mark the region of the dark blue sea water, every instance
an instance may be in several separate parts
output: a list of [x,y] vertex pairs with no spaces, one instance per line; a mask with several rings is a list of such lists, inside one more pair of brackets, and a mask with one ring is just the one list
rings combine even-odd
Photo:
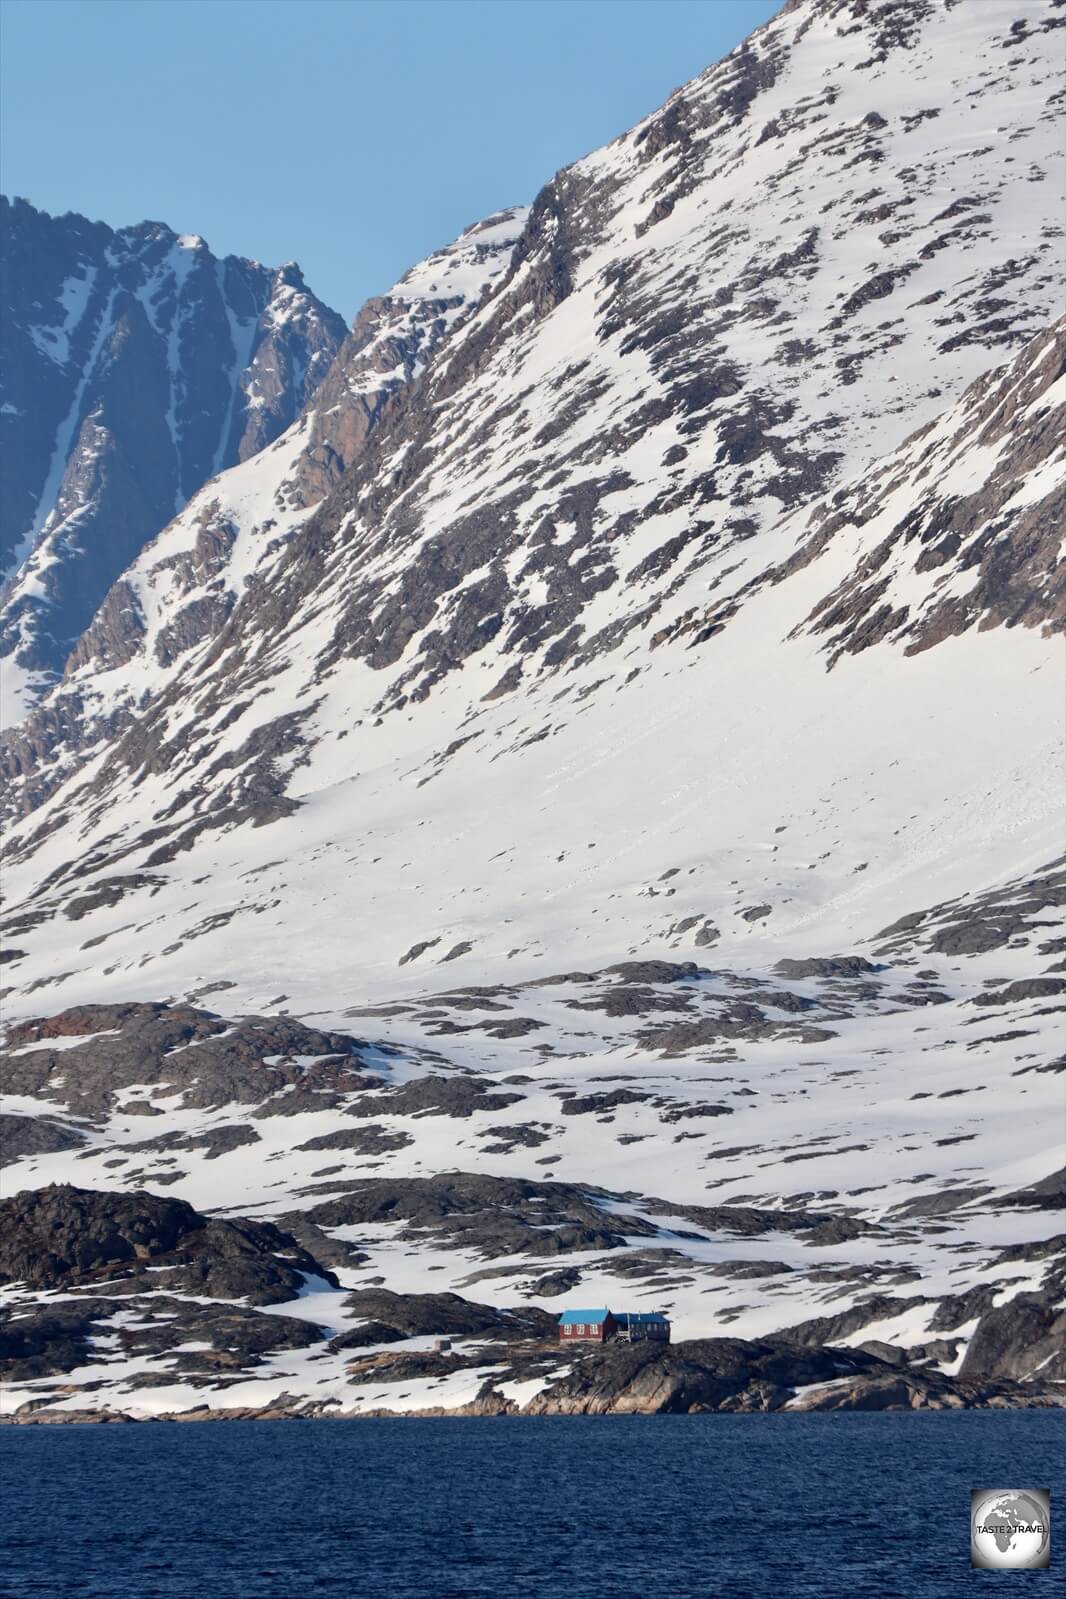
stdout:
[[[334,1593],[388,1599],[700,1599],[791,1599],[795,1596],[934,1599],[1005,1579],[969,1568],[969,1493],[980,1486],[1045,1486],[1059,1481],[1066,1452],[1066,1414],[1034,1411],[742,1417],[360,1420],[348,1422],[181,1424],[0,1429],[0,1594],[125,1599],[292,1599]],[[1011,1590],[1035,1582],[1042,1596],[1058,1587],[1053,1571],[1010,1574]]]

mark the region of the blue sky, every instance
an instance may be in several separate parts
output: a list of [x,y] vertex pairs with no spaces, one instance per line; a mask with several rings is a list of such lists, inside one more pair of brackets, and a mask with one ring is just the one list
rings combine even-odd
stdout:
[[2,0],[0,174],[3,189],[52,212],[76,210],[119,227],[149,218],[204,236],[216,252],[249,255],[270,264],[298,259],[310,286],[349,319],[366,296],[384,291],[409,265],[448,241],[469,223],[505,205],[528,201],[554,171],[626,129],[778,9],[778,0]]

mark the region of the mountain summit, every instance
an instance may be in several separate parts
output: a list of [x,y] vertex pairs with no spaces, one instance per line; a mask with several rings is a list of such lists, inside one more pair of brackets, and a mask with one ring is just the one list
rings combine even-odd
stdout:
[[6,307],[0,331],[2,475],[0,479],[0,591],[4,598],[0,632],[9,719],[57,673],[115,578],[207,478],[262,449],[292,421],[323,379],[345,332],[342,319],[311,294],[294,262],[275,271],[236,256],[217,259],[198,235],[178,235],[156,221],[117,231],[74,214],[53,219],[22,200],[0,201],[0,273]]

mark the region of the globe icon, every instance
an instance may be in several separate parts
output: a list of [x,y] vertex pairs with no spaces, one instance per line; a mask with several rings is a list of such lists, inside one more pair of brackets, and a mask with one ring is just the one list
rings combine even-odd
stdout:
[[1032,1569],[1048,1566],[1050,1554],[1050,1523],[1049,1494],[1043,1490],[1001,1490],[975,1490],[971,1504],[971,1561],[974,1566],[996,1569]]

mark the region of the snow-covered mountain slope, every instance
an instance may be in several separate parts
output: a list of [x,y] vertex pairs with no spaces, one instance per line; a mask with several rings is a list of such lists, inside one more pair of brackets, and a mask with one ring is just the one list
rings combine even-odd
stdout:
[[115,578],[208,477],[261,449],[289,425],[325,376],[345,333],[343,320],[308,291],[294,263],[273,270],[235,257],[215,258],[201,238],[177,235],[157,222],[116,231],[76,215],[51,218],[22,200],[2,204],[0,270],[5,308],[0,333],[0,595],[0,640],[6,724],[15,719],[56,674]]
[[442,341],[456,323],[506,273],[530,209],[517,206],[471,225],[453,242],[410,269],[386,295],[369,300],[361,310],[316,403],[296,488],[304,504],[316,503],[332,488],[360,451],[371,429],[382,417],[392,399],[420,376]]
[[[324,503],[262,558],[210,638],[176,657],[108,734],[106,658],[84,655],[84,704],[54,694],[36,749],[9,750],[16,807],[4,857],[9,1089],[19,1184],[167,1188],[200,1208],[284,1221],[330,1271],[279,1309],[332,1335],[222,1386],[149,1354],[79,1367],[110,1402],[159,1408],[256,1402],[286,1390],[358,1407],[472,1397],[487,1379],[480,1354],[433,1372],[434,1390],[346,1369],[376,1312],[346,1291],[454,1292],[493,1307],[607,1303],[670,1309],[678,1332],[877,1345],[926,1373],[1040,1378],[1062,1288],[1048,1175],[1061,1162],[1062,828],[1062,590],[1052,538],[1062,496],[1063,349],[1058,5],[890,3],[800,0],[629,134],[554,178],[534,204],[508,270],[395,399]],[[528,1399],[548,1378],[498,1362]],[[98,1316],[121,1345],[121,1310]]]
[[11,774],[30,762],[42,792],[54,781],[55,757],[63,744],[76,759],[128,718],[151,691],[163,688],[180,658],[210,642],[225,622],[246,583],[261,562],[270,562],[362,449],[400,390],[415,381],[462,311],[470,309],[506,269],[529,208],[514,208],[468,228],[450,245],[410,270],[387,295],[367,302],[303,414],[270,445],[210,481],[190,499],[179,516],[142,551],[110,589],[92,621],[70,652],[63,680],[36,714],[26,716],[1,759]]

